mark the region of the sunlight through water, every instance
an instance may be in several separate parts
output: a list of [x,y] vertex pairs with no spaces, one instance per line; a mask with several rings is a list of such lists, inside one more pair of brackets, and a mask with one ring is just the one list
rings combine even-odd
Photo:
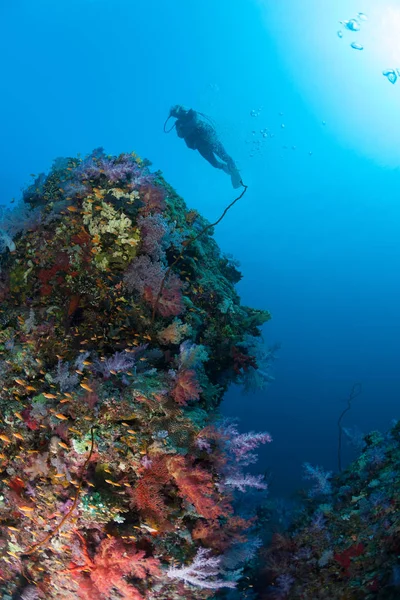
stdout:
[[343,144],[383,165],[398,166],[400,162],[399,142],[400,136],[400,7],[393,2],[375,2],[371,0],[339,0],[334,3],[322,3],[317,0],[305,0],[299,4],[284,0],[278,4],[269,0],[260,0],[265,18],[265,26],[271,36],[275,38],[280,60],[287,64],[288,71],[313,107],[314,112],[327,122],[327,130],[331,129]]

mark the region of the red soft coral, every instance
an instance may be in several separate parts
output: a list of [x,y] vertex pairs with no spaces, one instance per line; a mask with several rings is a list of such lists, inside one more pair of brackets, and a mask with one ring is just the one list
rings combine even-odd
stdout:
[[169,461],[169,469],[171,474],[174,478],[179,491],[178,492],[181,497],[194,505],[197,513],[204,518],[214,520],[221,516],[228,516],[232,511],[231,507],[227,501],[222,502],[217,493],[212,473],[198,466],[195,466],[192,459],[180,455],[171,457]]
[[[83,545],[82,550],[84,561],[83,565],[70,564],[69,572],[80,586],[76,593],[81,600],[108,600],[109,596],[113,590],[117,592],[123,600],[143,600],[143,597],[136,588],[128,583],[124,577],[131,576],[144,580],[148,575],[160,575],[159,562],[156,558],[145,558],[145,551],[138,551],[134,545],[126,545],[120,540],[112,537],[103,539],[93,559],[90,558],[85,539],[79,534],[80,539]],[[83,574],[85,570],[89,574]]]
[[169,482],[171,478],[167,468],[165,455],[151,456],[149,467],[142,467],[140,471],[141,476],[131,493],[132,499],[132,504],[138,508],[146,519],[155,522],[160,529],[164,529],[168,528],[167,518],[168,514],[167,508],[162,493],[163,486]]
[[140,209],[140,214],[146,216],[163,212],[166,208],[165,197],[165,191],[161,188],[150,184],[141,186],[140,193],[141,198],[143,205]]
[[193,540],[201,540],[202,544],[209,548],[216,550],[221,554],[231,547],[233,544],[246,542],[247,538],[243,531],[250,528],[254,524],[254,520],[247,520],[236,516],[232,516],[225,519],[223,525],[215,522],[199,519],[191,533]]
[[201,388],[197,380],[196,373],[193,369],[181,369],[178,373],[175,386],[171,393],[176,402],[181,405],[186,405],[188,401],[195,400],[199,400],[200,396]]
[[132,493],[132,499],[133,503],[141,512],[145,518],[160,521],[164,520],[164,517],[166,509],[165,503],[160,492],[160,488],[144,479],[138,481]]
[[344,569],[344,573],[346,577],[350,576],[351,559],[359,556],[363,554],[365,549],[363,543],[357,543],[359,544],[354,544],[340,553],[334,553],[334,560],[338,562],[342,567]]

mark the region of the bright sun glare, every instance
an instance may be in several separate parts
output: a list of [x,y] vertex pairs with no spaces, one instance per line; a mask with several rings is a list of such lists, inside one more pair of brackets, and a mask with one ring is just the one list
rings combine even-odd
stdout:
[[[330,2],[323,0],[258,0],[264,11],[266,28],[280,50],[280,58],[319,119],[325,120],[335,136],[347,146],[371,158],[379,164],[398,167],[400,163],[400,0],[337,0]],[[357,19],[354,29],[345,25],[352,19]]]
[[388,6],[382,10],[382,15],[380,21],[376,24],[377,33],[376,31],[377,40],[380,46],[380,53],[389,62],[389,66],[392,68],[400,69],[400,8],[396,8],[392,6]]

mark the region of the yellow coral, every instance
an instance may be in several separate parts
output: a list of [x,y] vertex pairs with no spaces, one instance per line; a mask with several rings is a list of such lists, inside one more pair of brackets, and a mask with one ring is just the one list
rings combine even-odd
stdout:
[[[133,226],[131,219],[121,210],[117,211],[111,203],[105,202],[103,198],[105,191],[97,189],[95,196],[88,196],[83,202],[83,221],[92,237],[92,242],[96,250],[94,259],[97,265],[100,270],[107,270],[111,258],[120,262],[125,263],[131,260],[134,256],[136,251],[135,249],[139,242],[139,230]],[[110,190],[116,198],[127,197],[134,201],[137,197],[137,192],[127,193],[117,188]],[[116,237],[110,247],[110,238],[107,239],[107,247],[105,248],[104,238],[105,234],[110,234]]]
[[158,338],[161,343],[166,344],[172,343],[173,344],[177,344],[181,342],[184,337],[188,336],[191,332],[191,328],[189,324],[184,324],[181,320],[176,318],[170,325],[158,333]]

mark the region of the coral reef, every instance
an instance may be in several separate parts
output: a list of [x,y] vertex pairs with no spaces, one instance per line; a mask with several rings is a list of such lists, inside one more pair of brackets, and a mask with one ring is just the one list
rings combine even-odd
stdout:
[[263,585],[259,586],[259,598],[265,600],[298,600],[373,600],[394,600],[400,598],[400,493],[400,424],[398,421],[387,434],[373,432],[364,437],[364,444],[360,456],[337,476],[331,478],[331,473],[324,474],[320,467],[315,468],[305,464],[306,477],[318,481],[305,496],[302,509],[295,515],[291,524],[274,535],[268,549],[262,552],[260,560],[264,570]]
[[[270,318],[268,312],[242,306],[234,286],[241,276],[233,262],[221,255],[208,223],[195,211],[191,211],[159,173],[150,173],[149,165],[131,153],[112,158],[99,149],[86,158],[57,159],[48,175],[38,175],[15,210],[2,212],[0,266],[0,581],[4,599],[12,597],[66,600],[210,598],[219,589],[236,587],[245,561],[257,550],[258,542],[251,532],[255,520],[235,511],[235,495],[267,487],[260,477],[243,472],[243,468],[254,461],[254,448],[272,440],[268,434],[239,434],[235,426],[218,422],[218,406],[230,383],[243,383],[250,370],[253,380],[259,366],[251,351],[260,335],[260,326]],[[259,382],[268,380],[265,359]]]

